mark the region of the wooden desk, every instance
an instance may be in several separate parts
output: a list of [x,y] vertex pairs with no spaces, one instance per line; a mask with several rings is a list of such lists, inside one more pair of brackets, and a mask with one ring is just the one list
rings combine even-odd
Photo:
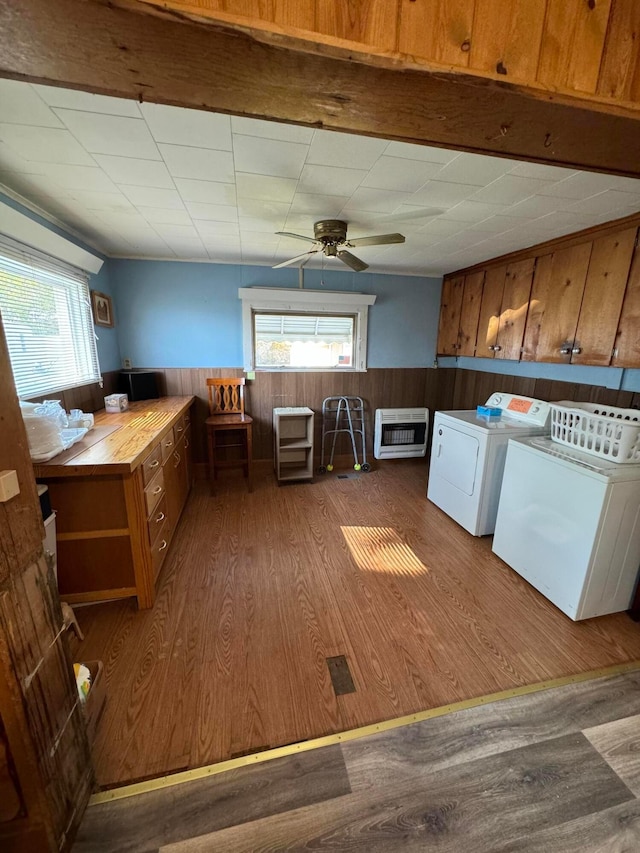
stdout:
[[[191,485],[190,408],[194,397],[182,396],[131,403],[128,411],[119,414],[95,413],[95,430],[109,434],[94,443],[97,433],[89,432],[84,440],[48,462],[34,465],[36,478],[49,486],[52,508],[57,511],[58,584],[61,596],[70,603],[86,602],[136,596],[140,608],[152,607],[155,597],[155,583],[168,550]],[[115,426],[116,430],[101,429]]]

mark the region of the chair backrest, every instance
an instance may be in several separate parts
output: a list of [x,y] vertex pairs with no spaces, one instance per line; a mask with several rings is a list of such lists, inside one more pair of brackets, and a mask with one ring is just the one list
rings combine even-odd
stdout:
[[209,408],[210,415],[235,414],[244,414],[244,395],[245,377],[240,378],[207,378],[206,383],[208,388]]

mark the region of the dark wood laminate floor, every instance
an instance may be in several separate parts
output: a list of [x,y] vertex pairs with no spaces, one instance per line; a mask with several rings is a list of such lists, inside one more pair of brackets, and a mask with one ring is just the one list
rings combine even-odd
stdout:
[[637,785],[640,733],[640,671],[614,677],[583,682],[473,708],[345,743],[275,760],[149,793],[88,808],[73,853],[253,853],[302,850],[421,851],[472,851],[479,853],[631,853],[640,849],[640,803],[633,789]]
[[[426,464],[408,459],[347,480],[325,475],[314,482],[277,487],[271,471],[256,476],[252,494],[241,478],[227,477],[212,497],[205,482],[196,483],[159,580],[157,602],[151,611],[138,612],[129,600],[76,610],[87,639],[74,653],[77,660],[104,660],[109,697],[95,745],[94,756],[99,785],[110,786],[209,764],[235,756],[350,729],[506,689],[640,659],[640,627],[622,613],[575,624],[490,552],[491,540],[471,537],[425,498]],[[356,691],[336,696],[326,659],[345,656]]]

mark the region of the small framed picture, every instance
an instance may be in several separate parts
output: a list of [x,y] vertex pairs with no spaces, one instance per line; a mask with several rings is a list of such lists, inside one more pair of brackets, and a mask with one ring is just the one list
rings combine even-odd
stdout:
[[110,327],[114,327],[114,321],[112,303],[111,299],[107,294],[92,290],[91,293],[91,300],[94,322],[96,325]]

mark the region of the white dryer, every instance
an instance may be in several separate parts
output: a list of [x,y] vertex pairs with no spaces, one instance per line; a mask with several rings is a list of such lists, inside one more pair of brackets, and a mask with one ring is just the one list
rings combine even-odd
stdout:
[[477,536],[483,536],[494,532],[508,440],[511,438],[549,434],[550,406],[548,402],[500,392],[492,394],[484,408],[498,410],[500,415],[491,417],[479,414],[476,410],[442,411],[435,412],[427,497],[471,534]]
[[511,567],[574,621],[628,609],[631,605],[637,581],[640,562],[640,464],[620,464],[558,444],[547,438],[530,438],[509,443],[493,546],[493,551]]

